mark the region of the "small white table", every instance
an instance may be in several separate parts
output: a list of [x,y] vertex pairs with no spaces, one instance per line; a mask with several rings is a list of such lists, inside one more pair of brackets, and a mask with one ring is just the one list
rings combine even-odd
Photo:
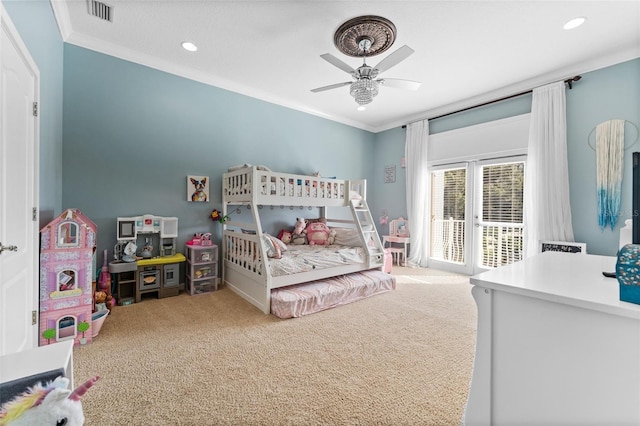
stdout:
[[54,343],[20,352],[5,355],[0,357],[0,383],[4,383],[45,372],[61,369],[64,371],[64,376],[69,379],[69,389],[74,390],[73,373],[73,339]]
[[[405,266],[407,257],[408,246],[410,242],[410,237],[397,236],[391,235],[383,235],[383,247],[387,248],[391,251],[394,260],[396,264]],[[393,244],[403,244],[403,247],[394,247]],[[400,254],[402,255],[401,259],[398,258]],[[389,244],[389,247],[386,245]]]

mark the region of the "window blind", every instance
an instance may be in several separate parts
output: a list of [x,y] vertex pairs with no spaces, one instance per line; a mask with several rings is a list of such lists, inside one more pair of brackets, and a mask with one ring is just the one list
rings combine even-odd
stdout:
[[483,167],[483,192],[482,213],[484,222],[517,223],[521,224],[523,220],[523,195],[524,173],[524,163],[516,163],[493,165]]

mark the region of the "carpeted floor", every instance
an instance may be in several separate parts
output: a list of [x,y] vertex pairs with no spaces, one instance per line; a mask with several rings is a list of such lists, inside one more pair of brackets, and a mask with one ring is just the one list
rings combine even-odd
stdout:
[[432,270],[395,267],[393,271],[398,283],[396,290],[347,305],[300,318],[283,320],[264,314],[223,286],[218,292],[194,296],[182,295],[163,299],[146,299],[137,304],[114,308],[94,342],[74,350],[74,371],[76,385],[97,374],[103,376],[82,399],[88,425],[458,425],[463,414],[471,373],[475,343],[476,311],[467,277]]

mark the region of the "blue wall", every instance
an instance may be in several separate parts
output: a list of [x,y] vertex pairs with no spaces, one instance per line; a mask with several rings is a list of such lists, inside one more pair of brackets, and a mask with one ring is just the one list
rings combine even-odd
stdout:
[[[587,145],[587,137],[594,127],[601,122],[615,118],[628,120],[640,127],[640,58],[598,70],[581,74],[584,78],[573,86],[573,90],[566,90],[567,106],[567,135],[570,191],[573,227],[576,241],[586,242],[589,254],[615,255],[618,248],[619,228],[624,225],[624,218],[631,218],[631,151],[640,151],[640,141],[636,141],[635,146],[625,152],[621,210],[624,214],[614,229],[599,230],[597,213],[595,152]],[[531,94],[435,120],[430,121],[430,134],[437,133],[530,112]],[[399,162],[404,153],[405,131],[397,128],[376,134],[375,170],[381,174],[384,166]],[[374,195],[377,210],[387,209],[390,217],[406,215],[406,207],[404,173],[402,169],[395,184],[383,184]],[[637,134],[635,129],[627,127],[627,139],[635,139]],[[386,232],[385,227],[381,227],[380,232]]]
[[62,170],[63,120],[62,113],[63,91],[62,81],[63,77],[63,42],[58,29],[51,6],[49,1],[20,0],[2,2],[36,64],[40,73],[40,171],[39,182],[40,204],[40,225],[44,226],[62,211]]
[[[98,225],[98,249],[112,249],[115,243],[116,217],[148,214],[179,217],[180,246],[196,232],[213,232],[219,237],[219,225],[208,218],[212,208],[221,208],[221,176],[231,166],[246,163],[266,166],[276,171],[305,174],[320,171],[323,176],[336,176],[346,179],[371,178],[375,134],[193,81],[72,45],[64,46],[64,93],[63,206],[79,208]],[[187,203],[187,175],[209,175],[211,203]],[[318,215],[304,210],[304,217]],[[302,212],[287,212],[294,218]],[[274,234],[280,229],[265,228]]]
[[[624,225],[624,219],[631,219],[632,183],[632,152],[640,150],[637,130],[627,125],[627,145],[636,139],[635,145],[625,151],[620,220],[614,229],[601,230],[598,225],[596,189],[596,163],[594,150],[588,146],[588,134],[601,122],[611,119],[625,119],[640,127],[640,58],[614,66],[583,74],[584,79],[575,84],[573,90],[567,92],[567,118],[569,175],[573,226],[576,241],[587,242],[588,253],[608,255],[616,255],[619,242],[619,228]],[[595,135],[591,135],[593,144]]]

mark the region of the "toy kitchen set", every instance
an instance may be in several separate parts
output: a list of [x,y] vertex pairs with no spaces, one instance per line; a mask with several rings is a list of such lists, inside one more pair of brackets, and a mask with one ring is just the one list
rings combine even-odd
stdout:
[[148,214],[142,216],[132,217],[117,217],[117,242],[114,248],[114,260],[108,264],[110,273],[115,274],[117,299],[119,305],[125,305],[140,302],[143,294],[154,293],[160,298],[178,295],[180,290],[184,289],[184,283],[180,283],[180,263],[185,262],[186,258],[182,253],[176,253],[176,239],[178,235],[178,217],[161,217]]

